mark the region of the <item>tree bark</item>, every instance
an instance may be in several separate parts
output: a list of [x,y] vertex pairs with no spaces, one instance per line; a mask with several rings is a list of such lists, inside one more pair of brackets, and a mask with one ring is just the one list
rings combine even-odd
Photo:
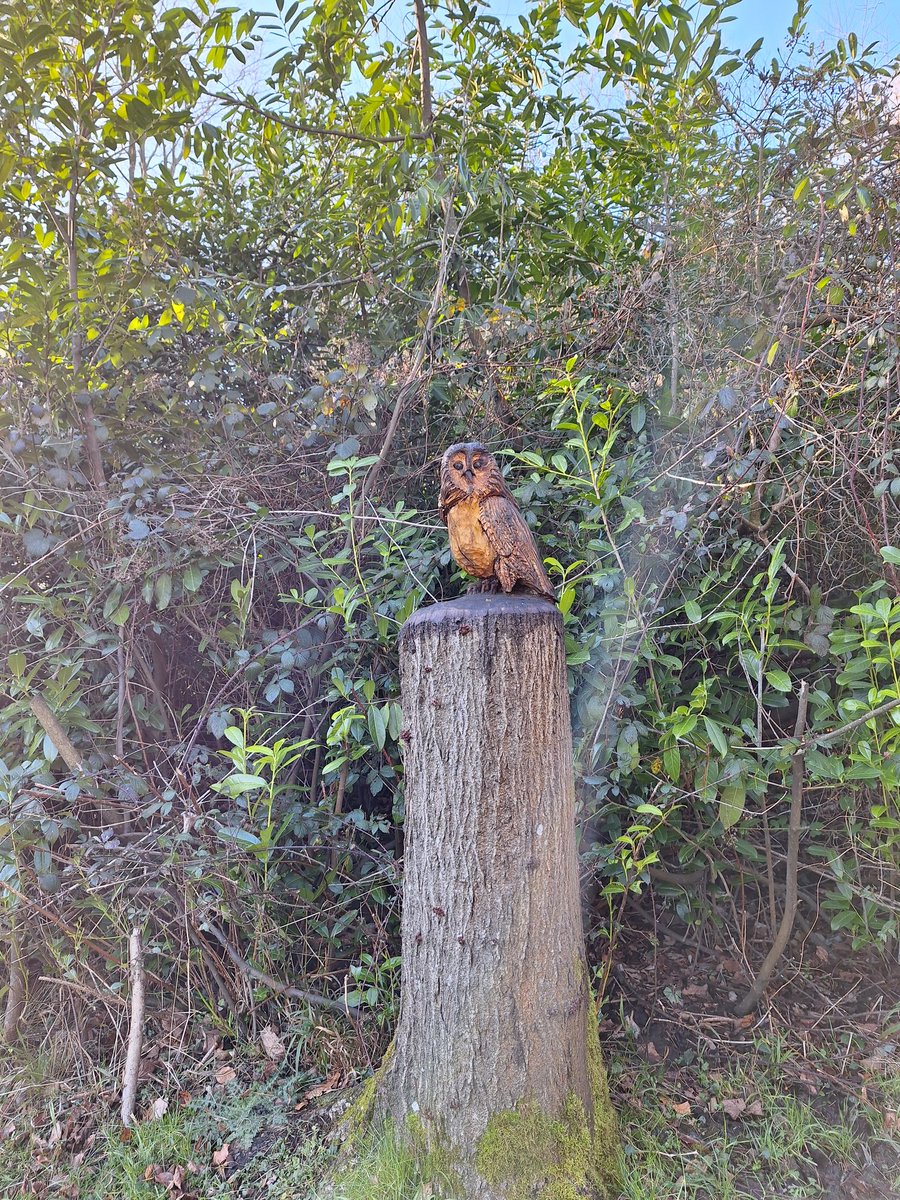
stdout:
[[406,788],[406,825],[402,936],[403,967],[401,1013],[392,1051],[375,1082],[374,1119],[391,1118],[415,1146],[439,1151],[467,1200],[493,1200],[555,1195],[602,1196],[614,1186],[618,1146],[600,1053],[584,952],[575,839],[573,757],[561,616],[551,602],[531,596],[475,595],[420,610],[403,627],[400,640]]

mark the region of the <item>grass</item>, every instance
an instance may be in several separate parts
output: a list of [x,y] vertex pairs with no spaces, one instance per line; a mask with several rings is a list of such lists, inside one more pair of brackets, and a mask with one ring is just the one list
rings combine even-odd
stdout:
[[[609,1075],[619,1113],[623,1147],[624,1200],[791,1200],[843,1196],[842,1180],[851,1176],[862,1200],[887,1200],[900,1194],[900,1138],[885,1128],[882,1114],[848,1097],[841,1104],[796,1094],[787,1082],[788,1050],[761,1043],[756,1053],[721,1071],[700,1058],[687,1065],[646,1064],[633,1050],[609,1056]],[[80,1200],[163,1200],[180,1192],[166,1188],[161,1172],[194,1166],[185,1178],[185,1191],[206,1200],[419,1200],[452,1194],[452,1188],[438,1161],[419,1164],[393,1132],[360,1142],[352,1159],[341,1160],[320,1130],[295,1118],[289,1100],[309,1079],[287,1073],[279,1079],[220,1089],[154,1121],[140,1122],[125,1142],[114,1127],[99,1132],[78,1165],[57,1149],[37,1152],[25,1134],[0,1143],[0,1197],[51,1195],[77,1195]],[[898,1107],[900,1079],[884,1078],[880,1093],[882,1107]],[[232,1152],[225,1172],[212,1167],[212,1151],[227,1141]]]
[[[723,1073],[699,1070],[693,1075],[675,1077],[689,1080],[690,1101],[674,1093],[672,1076],[645,1065],[627,1077],[631,1102],[620,1107],[624,1155],[624,1193],[628,1200],[751,1200],[836,1196],[843,1193],[832,1190],[847,1169],[873,1170],[871,1200],[890,1200],[900,1179],[876,1179],[871,1149],[878,1146],[898,1163],[900,1141],[877,1126],[876,1116],[854,1102],[827,1108],[794,1094],[784,1083],[769,1054],[761,1054],[750,1063]],[[627,1070],[627,1063],[613,1062],[611,1074]]]

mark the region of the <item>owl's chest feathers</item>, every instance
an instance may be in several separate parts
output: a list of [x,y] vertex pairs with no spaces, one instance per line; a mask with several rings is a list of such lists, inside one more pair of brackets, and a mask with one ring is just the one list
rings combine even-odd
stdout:
[[479,578],[489,578],[493,573],[496,556],[485,534],[480,519],[478,498],[470,497],[455,504],[447,515],[448,530],[452,552],[458,563],[469,573]]

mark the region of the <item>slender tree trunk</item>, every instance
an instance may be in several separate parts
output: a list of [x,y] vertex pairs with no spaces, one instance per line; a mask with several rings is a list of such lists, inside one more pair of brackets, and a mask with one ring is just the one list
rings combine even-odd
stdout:
[[441,1149],[466,1200],[536,1197],[562,1187],[566,1195],[603,1196],[615,1177],[616,1135],[600,1053],[584,954],[575,841],[573,760],[561,616],[552,604],[537,597],[477,595],[419,610],[401,633],[401,669],[406,751],[406,842],[402,928],[403,973],[401,1014],[392,1052],[376,1081],[374,1114],[407,1131],[414,1145]]

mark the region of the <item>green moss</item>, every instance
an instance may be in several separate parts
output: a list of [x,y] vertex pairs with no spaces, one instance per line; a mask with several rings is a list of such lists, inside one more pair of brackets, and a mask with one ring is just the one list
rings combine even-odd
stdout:
[[368,1131],[373,1119],[378,1088],[392,1056],[394,1045],[392,1040],[379,1066],[365,1082],[356,1098],[343,1115],[341,1121],[344,1140],[349,1142]]
[[494,1115],[489,1121],[476,1149],[475,1166],[485,1180],[511,1200],[582,1200],[586,1197],[605,1197],[611,1194],[616,1179],[617,1143],[605,1140],[608,1126],[598,1126],[592,1131],[580,1098],[570,1094],[559,1115],[550,1116],[531,1098],[523,1100],[513,1109]]
[[600,1047],[596,1011],[592,993],[590,991],[586,1017],[587,1023],[586,1040],[589,1080],[594,1107],[592,1141],[592,1156],[596,1189],[602,1195],[612,1195],[618,1192],[620,1185],[621,1144],[617,1119],[610,1098],[606,1072]]
[[546,1114],[533,1098],[524,1099],[513,1109],[493,1115],[476,1147],[475,1164],[482,1177],[509,1200],[583,1200],[587,1197],[609,1197],[618,1193],[620,1145],[616,1118],[611,1104],[601,1051],[593,1002],[591,998],[586,1006],[588,1070],[593,1107],[590,1121],[581,1100],[573,1094],[568,1097],[559,1115]]

